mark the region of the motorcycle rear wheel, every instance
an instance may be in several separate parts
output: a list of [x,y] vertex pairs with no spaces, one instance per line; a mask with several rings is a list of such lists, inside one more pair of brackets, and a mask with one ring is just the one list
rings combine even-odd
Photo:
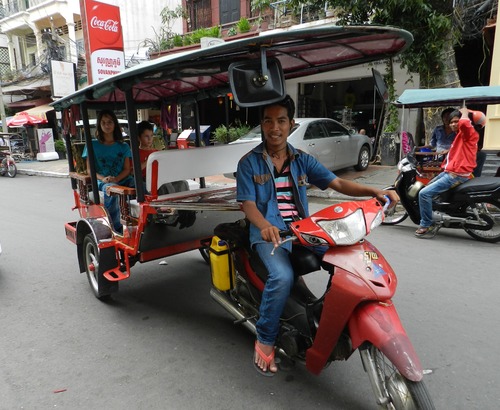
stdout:
[[371,367],[366,365],[364,361],[366,357],[373,363],[375,375],[371,375],[370,379],[374,379],[377,386],[372,386],[378,399],[379,394],[375,390],[380,390],[382,394],[382,400],[386,403],[380,403],[380,408],[395,410],[411,410],[415,409],[424,410],[433,410],[435,408],[427,389],[423,381],[415,382],[409,380],[404,377],[390,360],[377,348],[370,343],[365,348],[361,355],[366,371],[369,372]]
[[491,243],[495,243],[500,241],[500,208],[495,205],[487,203],[483,203],[481,208],[482,208],[479,214],[482,219],[488,222],[492,222],[492,226],[491,229],[487,230],[465,229],[464,227],[465,232],[475,239],[479,241],[487,242]]
[[[400,223],[407,219],[408,215],[403,205],[399,201],[394,208],[388,211],[381,225],[395,225]],[[394,191],[395,190],[394,186],[384,188],[384,190],[390,190]]]
[[100,257],[100,252],[96,242],[92,234],[87,234],[84,239],[83,244],[83,253],[85,270],[91,289],[96,297],[101,300],[107,300],[111,297],[105,290],[105,284],[110,283],[102,275],[99,271]]

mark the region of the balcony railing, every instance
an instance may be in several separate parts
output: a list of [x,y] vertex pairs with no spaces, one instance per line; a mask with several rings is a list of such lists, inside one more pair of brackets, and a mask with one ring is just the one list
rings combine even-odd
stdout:
[[11,0],[9,1],[3,1],[3,5],[0,5],[0,19],[8,17],[20,12],[25,11],[30,8],[36,6],[48,1],[46,0]]

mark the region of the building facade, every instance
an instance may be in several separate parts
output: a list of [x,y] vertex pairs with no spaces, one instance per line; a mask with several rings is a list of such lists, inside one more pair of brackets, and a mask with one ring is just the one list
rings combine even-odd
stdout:
[[[79,0],[0,0],[0,29],[6,38],[4,44],[0,43],[0,70],[5,69],[2,75],[3,93],[8,107],[14,112],[37,105],[36,101],[45,103],[51,96],[49,73],[50,61],[54,59],[76,63],[78,87],[86,85],[86,60]],[[303,7],[298,16],[292,14],[283,1],[271,3],[263,0],[254,2],[261,7],[250,10],[251,0],[152,0],[145,2],[134,0],[100,0],[119,7],[123,33],[126,67],[137,64],[148,58],[150,45],[161,41],[166,26],[162,21],[162,11],[175,11],[180,4],[185,14],[184,18],[169,19],[166,30],[170,33],[189,33],[201,28],[220,26],[225,32],[235,27],[242,16],[248,18],[254,26],[260,24],[259,30],[270,28],[285,29],[293,25],[312,25],[330,23],[335,20],[327,16],[327,9],[309,10]],[[286,82],[288,91],[297,103],[297,117],[327,117],[334,118],[353,128],[365,128],[369,134],[376,133],[380,125],[384,102],[376,95],[372,73],[374,67],[383,74],[385,70],[385,62],[379,64],[359,66]],[[259,116],[241,112],[232,102],[219,104],[207,103],[201,121],[211,122],[212,130],[224,122],[227,126],[235,120],[254,126]],[[414,75],[414,82],[409,84],[407,72],[395,66],[398,87],[418,88],[418,77]],[[190,127],[189,109],[181,121],[183,128]],[[148,119],[147,113],[140,113],[141,119]],[[410,124],[406,129],[413,131]]]
[[[0,0],[0,31],[4,39],[0,39],[0,73],[5,95],[30,94],[36,98],[50,97],[50,83],[48,74],[51,59],[75,63],[77,67],[77,76],[80,87],[86,83],[85,51],[79,0]],[[123,31],[126,64],[136,64],[148,58],[144,50],[148,50],[140,45],[146,38],[155,36],[155,31],[162,25],[160,11],[165,7],[175,7],[177,1],[148,0],[146,7],[140,9],[139,16],[137,1],[117,0],[106,0],[101,2],[119,6]],[[182,30],[182,21],[176,23],[178,30]]]

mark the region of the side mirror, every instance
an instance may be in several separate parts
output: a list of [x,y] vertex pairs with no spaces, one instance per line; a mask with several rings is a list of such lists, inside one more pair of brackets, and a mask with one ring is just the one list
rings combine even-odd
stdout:
[[261,55],[261,60],[254,61],[238,62],[230,64],[228,71],[230,86],[236,104],[242,107],[255,107],[272,103],[279,101],[285,98],[286,94],[284,77],[282,68],[279,60],[274,58],[267,61],[264,51]]

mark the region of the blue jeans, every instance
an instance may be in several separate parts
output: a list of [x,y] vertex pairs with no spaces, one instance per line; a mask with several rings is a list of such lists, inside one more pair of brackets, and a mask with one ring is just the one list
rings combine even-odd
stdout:
[[[255,244],[255,249],[268,271],[268,276],[263,293],[259,312],[260,316],[256,325],[258,342],[268,345],[274,345],[279,332],[280,318],[291,290],[294,284],[294,274],[288,251],[280,247],[275,250],[274,255],[270,255],[274,244],[265,242]],[[321,255],[327,250],[327,246],[311,248],[316,254]]]
[[120,221],[120,212],[118,200],[118,196],[107,196],[106,191],[107,187],[110,186],[119,185],[129,187],[135,187],[134,179],[131,176],[127,177],[118,184],[116,183],[103,183],[102,181],[98,181],[98,189],[104,193],[104,207],[108,210],[113,228],[117,232],[121,233],[124,230]]
[[482,174],[482,170],[484,166],[486,159],[487,155],[486,152],[482,151],[478,151],[476,155],[476,167],[473,172],[474,177],[480,177]]
[[419,192],[419,204],[421,221],[420,219],[420,226],[425,228],[429,227],[433,224],[432,211],[432,200],[438,195],[448,190],[465,182],[470,178],[466,177],[458,176],[453,177],[449,172],[442,172],[433,179],[432,179],[430,183]]

